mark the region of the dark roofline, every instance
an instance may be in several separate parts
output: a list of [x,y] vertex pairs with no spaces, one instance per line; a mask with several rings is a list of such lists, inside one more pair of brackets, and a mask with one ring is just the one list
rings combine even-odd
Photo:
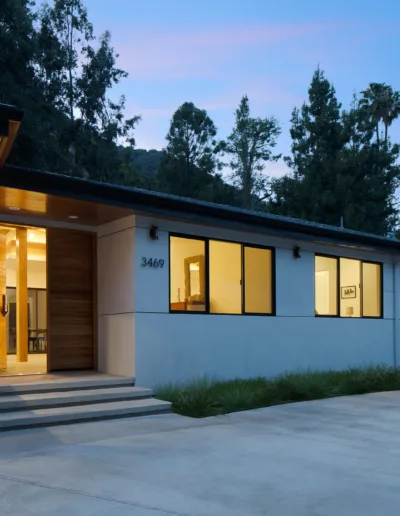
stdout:
[[0,186],[8,187],[54,195],[79,200],[122,207],[151,214],[172,216],[206,222],[219,221],[240,224],[253,231],[265,232],[269,229],[276,233],[294,236],[312,236],[331,240],[337,243],[360,244],[371,246],[380,249],[388,249],[400,251],[400,240],[387,238],[379,236],[311,222],[259,212],[241,209],[229,206],[206,202],[135,188],[130,188],[47,172],[9,165],[5,165],[0,174]]

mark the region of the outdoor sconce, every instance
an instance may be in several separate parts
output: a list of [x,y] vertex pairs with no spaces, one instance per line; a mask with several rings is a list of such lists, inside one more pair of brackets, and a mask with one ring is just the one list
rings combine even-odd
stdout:
[[153,240],[158,240],[158,227],[154,225],[152,225],[149,232],[150,238]]
[[293,257],[296,259],[301,258],[300,249],[300,247],[298,246],[294,246],[293,251]]
[[23,112],[14,106],[4,104],[0,104],[0,169],[3,167],[10,152],[19,129],[23,116]]

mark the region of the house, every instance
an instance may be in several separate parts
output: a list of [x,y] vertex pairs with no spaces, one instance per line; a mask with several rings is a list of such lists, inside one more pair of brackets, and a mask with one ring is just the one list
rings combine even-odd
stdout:
[[31,371],[39,372],[92,369],[110,374],[136,378],[137,384],[151,388],[162,382],[187,380],[196,375],[209,375],[221,378],[267,376],[307,368],[323,370],[377,364],[398,365],[400,349],[400,241],[324,225],[161,194],[6,165],[0,171],[0,362],[3,368],[20,373]]

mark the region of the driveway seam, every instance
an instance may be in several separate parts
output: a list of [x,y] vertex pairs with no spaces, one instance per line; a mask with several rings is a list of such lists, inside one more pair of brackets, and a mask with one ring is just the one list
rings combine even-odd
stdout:
[[115,499],[115,498],[96,495],[73,489],[49,486],[35,481],[23,479],[2,474],[0,474],[0,479],[6,480],[51,490],[72,494],[102,501],[106,501],[123,505],[145,509],[151,511],[156,511],[174,516],[202,516],[200,513],[194,513],[178,512],[171,510],[153,506],[149,506],[133,502]]

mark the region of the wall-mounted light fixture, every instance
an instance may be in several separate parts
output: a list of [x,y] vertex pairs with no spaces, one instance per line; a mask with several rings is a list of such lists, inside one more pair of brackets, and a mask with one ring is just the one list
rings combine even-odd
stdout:
[[158,227],[154,225],[152,225],[149,232],[150,238],[153,240],[158,240]]
[[23,112],[14,106],[4,104],[0,104],[0,170],[4,165],[6,160],[11,150],[23,117]]
[[298,246],[294,246],[293,251],[293,257],[296,259],[301,258],[300,249],[300,247]]

